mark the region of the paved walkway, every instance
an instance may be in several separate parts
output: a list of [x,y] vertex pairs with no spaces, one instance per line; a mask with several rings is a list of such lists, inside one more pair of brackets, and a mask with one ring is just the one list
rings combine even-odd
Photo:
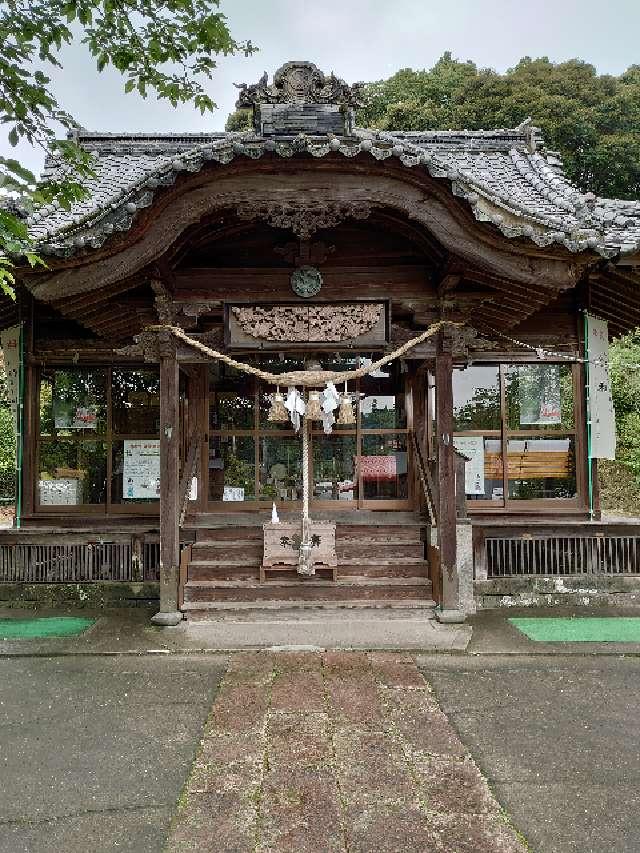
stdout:
[[444,716],[430,688],[409,655],[358,652],[282,653],[256,652],[233,656],[205,730],[201,748],[180,802],[166,850],[170,853],[268,851],[300,853],[321,851],[435,853],[521,853],[525,848],[503,817],[482,776]]
[[536,853],[637,853],[640,849],[640,659],[636,657],[602,657],[556,656],[425,656],[418,661],[425,676],[431,682],[445,712],[482,769],[501,802]]

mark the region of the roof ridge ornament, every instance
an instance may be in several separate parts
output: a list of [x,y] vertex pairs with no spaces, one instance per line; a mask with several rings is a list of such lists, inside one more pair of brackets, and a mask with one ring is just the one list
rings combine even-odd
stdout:
[[321,104],[355,108],[363,106],[362,95],[363,83],[348,84],[332,72],[327,76],[312,63],[307,61],[289,61],[279,68],[273,76],[273,83],[269,85],[266,71],[256,84],[234,84],[239,91],[236,108],[247,108],[262,104]]

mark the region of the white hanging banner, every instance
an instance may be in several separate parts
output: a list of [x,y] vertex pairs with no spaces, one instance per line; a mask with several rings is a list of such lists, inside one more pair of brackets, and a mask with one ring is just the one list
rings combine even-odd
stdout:
[[21,327],[17,325],[0,332],[0,344],[3,352],[6,378],[7,394],[8,402],[10,403],[14,418],[14,424],[16,435],[18,431],[18,406],[19,384],[20,344]]
[[591,426],[591,458],[615,459],[616,442],[615,413],[613,403],[609,375],[609,352],[608,323],[587,313],[587,341],[589,388],[589,418]]

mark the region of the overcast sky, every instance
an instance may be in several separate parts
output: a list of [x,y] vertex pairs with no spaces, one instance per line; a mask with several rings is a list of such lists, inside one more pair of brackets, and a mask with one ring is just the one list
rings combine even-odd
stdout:
[[[472,59],[477,65],[504,71],[524,56],[548,56],[555,62],[577,57],[593,63],[600,73],[618,74],[633,63],[640,63],[640,0],[536,0],[535,4],[513,0],[313,0],[221,0],[235,39],[250,38],[261,50],[252,57],[221,58],[219,68],[209,86],[219,108],[215,113],[203,116],[186,106],[175,110],[165,103],[123,94],[123,80],[113,72],[96,73],[95,63],[79,44],[63,53],[64,71],[53,75],[54,89],[61,104],[87,129],[109,131],[222,130],[227,114],[233,109],[236,96],[233,82],[255,82],[266,69],[271,74],[284,62],[294,59],[312,60],[324,71],[333,71],[348,82],[378,80],[404,67],[428,68],[448,49],[460,60]],[[33,170],[40,168],[41,156],[21,147],[20,156]],[[0,152],[11,151],[4,138],[0,139]]]

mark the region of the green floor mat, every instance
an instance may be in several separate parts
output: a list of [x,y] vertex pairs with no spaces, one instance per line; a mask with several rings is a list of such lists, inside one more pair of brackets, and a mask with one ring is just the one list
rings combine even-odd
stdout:
[[517,618],[507,620],[530,639],[539,642],[595,642],[640,643],[640,617],[547,617]]
[[95,623],[95,619],[72,617],[44,617],[40,618],[20,619],[0,619],[0,639],[32,639],[52,637],[65,637],[80,634]]

